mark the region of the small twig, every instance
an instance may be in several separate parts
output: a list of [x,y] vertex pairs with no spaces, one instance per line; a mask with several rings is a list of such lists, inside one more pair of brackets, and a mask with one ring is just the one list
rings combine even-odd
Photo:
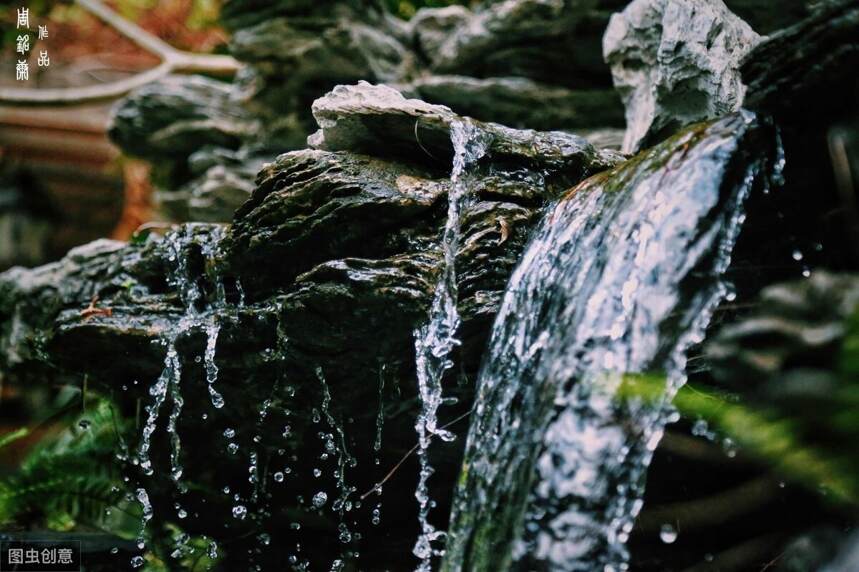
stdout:
[[499,228],[501,236],[498,244],[500,245],[507,241],[509,237],[510,229],[510,225],[508,221],[501,216],[497,221]]
[[229,55],[195,54],[177,50],[162,40],[117,14],[98,0],[76,0],[82,7],[103,21],[143,49],[157,56],[161,61],[160,65],[129,78],[110,83],[83,87],[38,89],[26,88],[0,88],[0,101],[7,103],[69,104],[117,98],[141,86],[159,79],[172,73],[208,73],[226,75],[235,74],[242,65]]
[[419,138],[418,134],[418,130],[419,118],[416,118],[415,122],[414,131],[415,138],[417,143],[422,150],[429,156],[435,160],[439,160],[425,147],[424,147]]
[[[372,489],[361,495],[360,500],[364,500],[375,492],[379,491],[384,484],[389,480],[406,460],[419,449],[419,444],[415,444],[396,464],[385,476],[382,480],[375,484]],[[470,415],[471,411],[468,411],[441,427],[442,430],[446,429]]]
[[854,246],[854,253],[859,257],[859,252],[856,248],[859,237],[859,207],[857,203],[849,156],[844,136],[839,131],[829,132],[828,143],[831,160],[836,181],[836,185],[843,208],[844,216],[847,220],[847,231],[852,235],[853,241],[847,241]]
[[94,295],[88,307],[81,311],[80,316],[86,321],[95,316],[101,316],[108,317],[112,316],[112,308],[98,308],[96,305],[99,299],[98,295]]

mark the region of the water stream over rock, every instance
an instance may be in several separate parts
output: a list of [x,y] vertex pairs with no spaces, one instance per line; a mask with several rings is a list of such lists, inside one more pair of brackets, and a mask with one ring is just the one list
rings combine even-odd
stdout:
[[448,204],[447,220],[442,237],[443,265],[435,289],[429,322],[415,330],[416,366],[422,408],[416,422],[419,444],[418,452],[420,465],[419,481],[415,493],[420,508],[419,513],[421,532],[413,552],[421,561],[418,571],[430,572],[432,556],[444,554],[433,547],[433,542],[444,536],[427,519],[432,506],[427,483],[433,472],[428,459],[428,448],[434,435],[447,442],[454,438],[453,434],[437,426],[437,410],[443,402],[442,379],[445,373],[453,364],[449,356],[458,342],[456,336],[460,321],[457,305],[458,291],[455,263],[461,237],[461,215],[470,200],[467,182],[464,178],[467,167],[480,159],[487,152],[486,136],[472,123],[458,121],[451,124],[451,139],[454,155]]
[[[644,481],[651,456],[671,415],[670,400],[685,380],[685,351],[701,339],[712,311],[726,290],[721,279],[743,219],[742,202],[769,164],[763,159],[748,161],[747,150],[761,147],[761,128],[751,114],[741,113],[708,125],[697,126],[610,172],[593,177],[572,191],[546,216],[509,283],[479,378],[476,405],[461,479],[454,506],[444,570],[626,570],[628,557],[625,543],[642,503]],[[656,399],[619,399],[619,392],[638,375],[652,375],[664,380],[665,389]]]

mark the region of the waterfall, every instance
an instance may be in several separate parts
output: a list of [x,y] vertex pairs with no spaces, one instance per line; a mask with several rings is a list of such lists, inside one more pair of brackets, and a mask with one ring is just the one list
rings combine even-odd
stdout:
[[450,125],[454,154],[448,203],[447,219],[442,238],[443,264],[435,289],[429,321],[415,331],[416,365],[419,391],[422,407],[416,422],[419,444],[418,452],[420,467],[419,480],[415,495],[418,501],[421,532],[413,552],[421,561],[418,571],[429,572],[432,556],[442,554],[431,544],[443,535],[427,521],[431,505],[427,482],[432,473],[428,458],[428,449],[433,435],[447,441],[454,439],[452,434],[437,427],[437,411],[443,400],[441,382],[445,373],[452,365],[449,355],[458,343],[456,335],[460,320],[457,308],[457,290],[455,260],[460,240],[462,214],[470,199],[466,182],[463,178],[467,167],[480,159],[486,152],[485,137],[474,124],[456,121]]
[[[749,162],[745,148],[764,139],[754,116],[744,112],[705,126],[696,126],[609,172],[593,177],[577,187],[548,212],[509,282],[479,376],[476,402],[460,484],[454,502],[445,570],[507,570],[617,571],[628,569],[626,542],[642,504],[645,475],[654,450],[674,413],[669,403],[685,381],[685,354],[690,345],[701,341],[711,314],[727,289],[721,280],[743,220],[742,205],[757,177],[769,165],[765,159]],[[658,376],[666,388],[657,399],[618,399],[618,390],[637,375]]]

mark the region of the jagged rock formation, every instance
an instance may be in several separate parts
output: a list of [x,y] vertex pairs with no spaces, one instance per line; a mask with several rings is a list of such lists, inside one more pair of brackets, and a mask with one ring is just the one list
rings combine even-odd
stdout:
[[[165,212],[175,220],[229,221],[231,212],[243,202],[252,183],[247,166],[257,167],[285,151],[302,148],[315,125],[310,104],[336,85],[362,81],[390,84],[408,95],[451,107],[455,113],[518,128],[588,130],[622,127],[622,108],[603,64],[599,48],[602,31],[616,2],[582,5],[571,0],[509,0],[478,7],[474,12],[458,7],[421,10],[409,23],[387,14],[375,2],[341,1],[317,4],[287,3],[260,6],[253,2],[233,0],[224,6],[224,21],[233,32],[230,48],[235,57],[248,65],[231,86],[200,78],[170,78],[132,94],[118,107],[111,136],[127,152],[154,161],[156,185]],[[611,143],[615,139],[600,132],[598,141]]]
[[[167,465],[168,440],[156,430],[153,451],[156,476],[139,482],[151,492],[157,519],[169,520],[173,501],[201,508],[182,525],[220,541],[260,526],[276,532],[278,549],[264,558],[280,562],[292,555],[329,567],[343,525],[355,536],[343,550],[359,550],[368,568],[402,565],[405,545],[417,537],[412,469],[385,487],[384,504],[398,509],[378,527],[371,525],[372,498],[359,508],[357,494],[370,489],[414,442],[415,388],[412,333],[426,319],[441,261],[438,241],[450,186],[450,129],[462,118],[443,107],[406,99],[391,89],[364,84],[339,88],[313,106],[321,128],[315,149],[287,152],[262,169],[250,198],[236,213],[232,227],[197,223],[127,245],[106,240],[71,252],[60,262],[34,270],[16,269],[0,277],[0,365],[8,379],[35,379],[49,371],[55,379],[75,379],[87,374],[90,382],[115,391],[126,408],[143,397],[165,367],[165,348],[175,347],[182,369],[179,378],[186,403],[177,428],[183,441],[207,443],[229,426],[240,435],[241,453],[212,474],[207,451],[182,448],[183,474],[214,492],[227,483],[242,496],[252,518],[221,525],[233,502],[226,494],[196,492],[176,500]],[[616,153],[596,150],[583,139],[568,134],[520,131],[493,124],[481,124],[488,142],[488,155],[466,176],[475,198],[463,214],[458,270],[461,324],[458,375],[473,376],[504,287],[544,203],[581,180],[622,160]],[[315,465],[326,471],[322,479],[292,478],[289,488],[268,487],[247,499],[247,450],[261,460],[307,472]],[[318,455],[319,408],[332,414],[329,432],[348,424],[348,438],[339,454],[352,459],[340,484]],[[433,452],[438,471],[430,490],[441,507],[448,504],[462,442]],[[351,498],[349,513],[316,511],[309,501],[321,489]],[[225,544],[227,570],[246,559],[242,542]],[[449,392],[462,400],[453,413],[467,409],[472,391],[466,383]],[[378,414],[387,426],[380,450],[372,450]],[[209,385],[223,396],[224,409],[212,409],[206,392]],[[265,401],[279,404],[264,421],[256,412]],[[421,141],[414,142],[415,117],[421,117]],[[311,537],[289,527],[290,521],[313,531]],[[283,438],[277,424],[291,426],[289,438]],[[374,404],[361,412],[351,408],[357,402]],[[379,376],[388,381],[380,397]],[[438,510],[440,526],[447,512]]]
[[741,60],[761,40],[750,26],[731,12],[721,0],[635,0],[622,12],[613,16],[606,31],[603,43],[606,61],[611,65],[614,82],[626,106],[627,129],[623,151],[632,152],[657,142],[684,126],[701,120],[715,118],[737,110],[742,104],[745,91],[739,72]]

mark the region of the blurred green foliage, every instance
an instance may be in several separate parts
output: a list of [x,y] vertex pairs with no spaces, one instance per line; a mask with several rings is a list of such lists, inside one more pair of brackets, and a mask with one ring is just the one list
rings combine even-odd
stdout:
[[[67,533],[74,539],[76,531],[100,530],[124,540],[135,540],[140,532],[142,510],[123,479],[118,455],[128,455],[122,435],[133,432],[129,422],[121,419],[110,401],[91,392],[87,397],[87,409],[82,412],[80,398],[70,399],[59,406],[59,411],[49,417],[46,425],[54,429],[44,431],[45,427],[21,428],[0,438],[0,450],[34,433],[43,433],[44,437],[27,455],[17,471],[0,479],[0,528],[11,529],[48,530]],[[146,546],[151,550],[145,556],[145,572],[157,572],[178,569],[193,571],[210,569],[214,562],[207,554],[209,541],[200,537],[188,537],[177,525],[168,523],[164,529],[150,535]],[[175,548],[180,537],[183,549],[176,555]]]
[[[819,386],[809,383],[800,399],[774,399],[773,394],[778,395],[780,379],[770,383],[764,393],[750,390],[748,396],[706,389],[688,384],[680,389],[672,403],[680,414],[692,421],[703,420],[712,429],[732,439],[748,454],[758,457],[782,477],[805,486],[812,491],[824,494],[834,502],[854,507],[859,505],[859,388],[859,308],[847,323],[847,333],[842,342],[834,371],[829,372],[832,383]],[[664,393],[666,379],[661,375],[638,374],[625,376],[619,396],[625,400],[633,399],[659,403]],[[753,379],[747,387],[754,388]]]
[[[44,439],[30,452],[17,472],[0,481],[0,525],[12,524],[55,530],[70,530],[79,525],[110,531],[128,540],[136,534],[141,511],[136,504],[127,502],[115,457],[117,451],[118,433],[110,403],[97,398],[83,415],[78,411],[62,420],[69,426],[60,432],[47,431]],[[19,437],[29,433],[29,429],[23,428],[10,435]],[[14,442],[8,435],[0,446]]]

